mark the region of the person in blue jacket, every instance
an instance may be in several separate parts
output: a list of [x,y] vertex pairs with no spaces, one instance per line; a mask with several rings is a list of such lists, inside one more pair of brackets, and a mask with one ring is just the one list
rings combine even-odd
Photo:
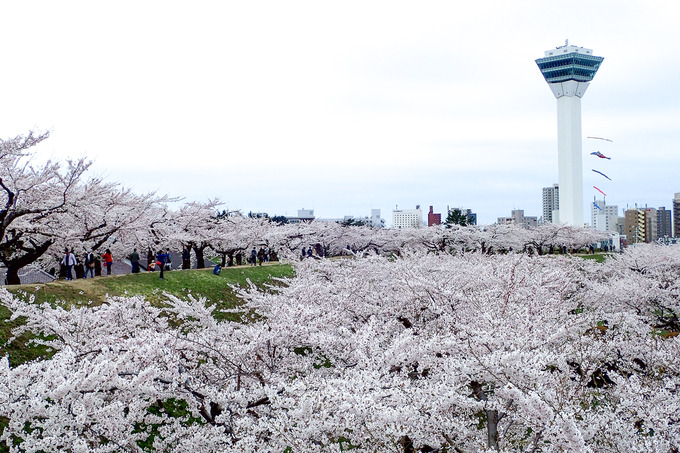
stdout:
[[164,268],[166,263],[168,259],[168,254],[163,252],[161,248],[159,251],[157,255],[157,265],[160,269],[160,274],[159,278],[164,280]]

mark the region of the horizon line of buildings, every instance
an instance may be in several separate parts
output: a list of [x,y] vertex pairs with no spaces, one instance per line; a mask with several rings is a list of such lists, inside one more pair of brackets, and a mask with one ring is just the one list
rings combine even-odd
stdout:
[[[607,204],[605,198],[593,200],[591,204],[591,223],[582,226],[589,226],[599,231],[616,233],[627,238],[631,243],[663,241],[668,242],[670,238],[680,238],[680,192],[674,194],[670,211],[663,206],[656,208],[646,206],[623,209],[623,215],[619,215],[619,206]],[[461,215],[466,216],[472,225],[477,225],[477,214],[470,209],[446,207],[446,215],[435,211],[430,205],[426,220],[420,205],[416,205],[415,209],[400,209],[397,205],[392,212],[392,228],[399,229],[440,225],[446,222],[449,215],[455,210],[459,210]],[[496,223],[504,225],[513,224],[530,228],[549,223],[559,223],[559,184],[542,188],[542,217],[526,216],[523,209],[512,209],[510,217],[498,217]],[[299,209],[296,217],[285,217],[291,223],[297,223],[314,221],[325,222],[351,222],[379,228],[385,227],[385,219],[381,217],[381,209],[371,209],[371,215],[362,217],[348,215],[341,218],[315,218],[313,209]]]

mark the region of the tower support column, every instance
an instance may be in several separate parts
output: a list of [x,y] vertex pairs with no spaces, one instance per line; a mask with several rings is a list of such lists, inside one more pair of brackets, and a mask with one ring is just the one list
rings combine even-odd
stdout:
[[559,222],[575,226],[584,226],[583,205],[582,143],[581,118],[581,98],[577,96],[562,96],[557,99],[558,151],[558,181],[560,189],[559,208],[560,213]]

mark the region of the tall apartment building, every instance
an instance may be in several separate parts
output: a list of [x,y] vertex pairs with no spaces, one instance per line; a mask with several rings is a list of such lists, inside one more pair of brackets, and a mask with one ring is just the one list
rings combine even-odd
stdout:
[[657,210],[657,238],[665,238],[672,237],[673,233],[672,230],[671,217],[671,211],[666,209],[665,207],[659,207]]
[[654,241],[658,238],[657,233],[657,220],[656,209],[652,208],[637,208],[625,210],[624,231],[627,237],[628,244],[641,243],[650,243]]
[[405,209],[401,210],[397,209],[393,210],[393,221],[392,225],[394,229],[411,228],[417,228],[422,226],[423,224],[422,210],[418,204],[415,209]]
[[591,224],[593,228],[599,231],[617,231],[618,213],[618,205],[607,205],[605,200],[595,200],[591,205]]
[[543,200],[542,219],[543,223],[559,223],[559,185],[554,183],[552,187],[545,187],[542,189],[543,193]]
[[673,237],[680,238],[680,193],[675,193],[673,201]]

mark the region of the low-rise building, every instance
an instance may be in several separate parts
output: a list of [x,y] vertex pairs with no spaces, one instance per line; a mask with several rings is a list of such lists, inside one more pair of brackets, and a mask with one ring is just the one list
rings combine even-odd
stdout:
[[515,225],[520,225],[529,228],[538,226],[538,221],[537,217],[533,216],[525,216],[523,210],[511,210],[511,217],[499,217],[497,220],[497,224],[502,225],[514,224]]

